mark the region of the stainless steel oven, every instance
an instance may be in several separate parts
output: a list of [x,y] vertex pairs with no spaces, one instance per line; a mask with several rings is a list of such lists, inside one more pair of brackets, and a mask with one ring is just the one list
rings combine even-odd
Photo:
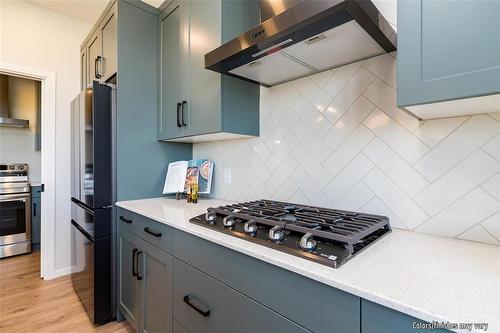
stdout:
[[19,164],[21,165],[0,165],[0,258],[25,253],[31,252],[31,191],[29,183],[27,181],[27,165]]

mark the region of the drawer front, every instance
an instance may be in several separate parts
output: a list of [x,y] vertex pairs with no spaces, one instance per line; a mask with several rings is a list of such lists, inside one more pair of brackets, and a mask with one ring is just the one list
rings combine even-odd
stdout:
[[187,330],[192,333],[204,333],[237,332],[241,333],[272,332],[302,333],[308,331],[285,318],[192,267],[174,258],[173,263],[173,310],[174,318]]
[[173,252],[175,256],[258,302],[314,332],[337,333],[360,333],[360,298],[326,285],[243,254],[175,229]]
[[156,246],[169,253],[173,252],[172,251],[172,247],[173,229],[166,225],[156,221],[148,219],[145,219],[141,232],[140,237],[152,244]]
[[147,242],[160,248],[168,253],[172,253],[172,241],[173,235],[172,228],[159,222],[152,220],[140,215],[121,208],[117,208],[117,222],[118,226],[140,237]]
[[117,207],[116,215],[117,221],[117,226],[118,226],[138,236],[141,234],[144,224],[145,219],[144,217],[124,209]]

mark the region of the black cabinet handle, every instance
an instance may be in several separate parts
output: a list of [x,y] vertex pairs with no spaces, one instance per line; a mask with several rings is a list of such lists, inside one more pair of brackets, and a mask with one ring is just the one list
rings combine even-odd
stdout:
[[144,232],[145,232],[159,238],[160,236],[161,238],[162,234],[161,232],[155,232],[149,229],[149,227],[144,227]]
[[193,302],[190,298],[188,294],[183,297],[183,301],[200,314],[204,317],[208,317],[210,314],[210,310],[206,310],[200,308],[202,307],[198,304],[198,305],[193,304]]
[[94,70],[95,78],[99,78],[98,73],[98,68],[97,64],[98,60],[98,56],[97,58],[96,56],[94,66]]
[[183,126],[187,126],[186,122],[185,124],[185,119],[184,115],[185,105],[187,105],[187,101],[182,101],[182,105],[181,114],[182,124]]
[[136,266],[137,268],[136,260],[138,249],[136,248],[133,249],[132,264],[132,276],[137,276],[137,271]]
[[180,121],[180,117],[181,103],[177,103],[177,127],[182,127],[182,125]]
[[140,256],[143,252],[142,251],[138,251],[136,256],[137,258],[136,263],[137,261],[137,270],[136,272],[137,276],[137,280],[142,280],[143,278],[139,273],[139,254]]
[[96,77],[99,78],[103,77],[102,76],[102,74],[100,70],[99,66],[102,67],[102,60],[103,58],[101,56],[97,56],[96,61],[97,59],[97,63],[96,67],[97,73]]
[[130,219],[128,219],[123,216],[120,216],[119,219],[124,222],[128,224],[132,224],[134,222]]
[[36,217],[37,215],[37,211],[36,207],[37,207],[36,203],[33,203],[33,216]]

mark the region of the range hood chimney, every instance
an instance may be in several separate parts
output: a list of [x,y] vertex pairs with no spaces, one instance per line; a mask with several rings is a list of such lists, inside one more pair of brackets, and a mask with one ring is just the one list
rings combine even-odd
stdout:
[[9,95],[9,76],[0,74],[0,126],[4,126],[25,128],[29,127],[29,120],[25,120],[21,119],[11,118],[10,110]]
[[261,0],[261,24],[205,55],[205,68],[268,87],[326,70],[396,50],[396,33],[371,1],[367,0]]

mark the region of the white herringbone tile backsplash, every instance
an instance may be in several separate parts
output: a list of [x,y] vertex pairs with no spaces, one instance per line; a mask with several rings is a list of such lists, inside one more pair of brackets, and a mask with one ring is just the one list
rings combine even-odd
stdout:
[[[297,80],[261,91],[261,134],[260,138],[201,143],[193,145],[193,157],[208,158],[216,161],[213,197],[238,201],[264,198],[387,215],[393,227],[500,245],[500,113],[458,117],[420,122],[396,107],[396,55],[384,55]],[[232,169],[232,184],[223,183],[225,167]]]

